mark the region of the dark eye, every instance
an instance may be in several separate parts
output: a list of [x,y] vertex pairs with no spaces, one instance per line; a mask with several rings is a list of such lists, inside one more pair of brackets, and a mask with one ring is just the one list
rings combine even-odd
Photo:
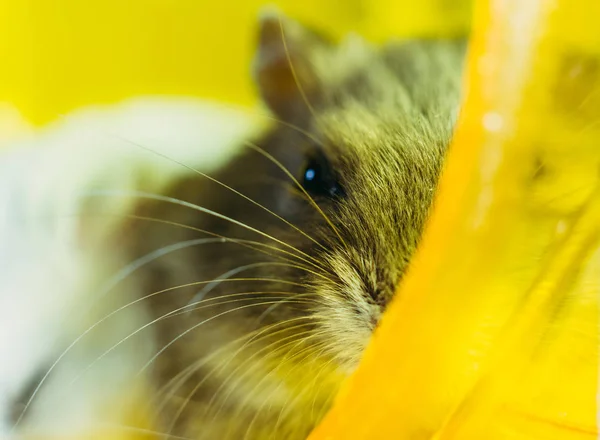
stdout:
[[312,157],[307,162],[304,168],[302,178],[302,183],[307,192],[309,192],[312,196],[323,197],[338,197],[342,195],[342,190],[327,160],[321,157]]

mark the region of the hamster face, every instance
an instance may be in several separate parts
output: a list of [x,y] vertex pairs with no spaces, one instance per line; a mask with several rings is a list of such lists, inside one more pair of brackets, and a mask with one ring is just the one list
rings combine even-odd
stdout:
[[[156,329],[159,345],[172,344],[156,361],[156,381],[167,386],[172,403],[163,403],[161,413],[174,434],[197,438],[304,438],[326,411],[342,380],[353,370],[409,264],[429,213],[458,106],[460,77],[464,45],[457,41],[416,41],[392,43],[376,49],[357,38],[349,38],[337,45],[283,17],[265,16],[262,21],[259,48],[254,67],[256,81],[265,103],[274,114],[272,128],[260,139],[249,141],[238,156],[213,177],[229,188],[193,174],[173,187],[169,196],[218,212],[219,217],[177,206],[151,205],[140,207],[139,214],[188,226],[169,228],[149,222],[135,226],[135,251],[140,255],[171,243],[216,234],[223,242],[189,247],[150,266],[142,284],[145,293],[196,282],[213,281],[178,289],[178,293],[154,297],[151,307],[159,317],[187,304],[195,306],[188,312],[167,320]],[[172,387],[167,380],[192,368],[186,379]]]

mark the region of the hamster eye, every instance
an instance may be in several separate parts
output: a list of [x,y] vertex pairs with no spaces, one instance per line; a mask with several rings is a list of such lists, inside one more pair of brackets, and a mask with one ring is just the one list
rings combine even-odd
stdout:
[[315,157],[309,159],[306,164],[302,176],[302,183],[306,191],[312,195],[310,196],[339,197],[344,194],[332,171],[328,163],[324,158]]

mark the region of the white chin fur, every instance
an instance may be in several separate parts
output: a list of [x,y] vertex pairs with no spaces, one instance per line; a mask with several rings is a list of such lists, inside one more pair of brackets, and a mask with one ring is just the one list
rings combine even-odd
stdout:
[[17,438],[24,429],[47,435],[78,433],[98,423],[99,409],[116,400],[152,351],[152,343],[139,335],[113,351],[69,388],[70,383],[95,359],[120,339],[148,321],[133,307],[115,315],[107,325],[100,325],[86,336],[60,361],[35,399],[22,424],[11,435],[10,406],[15,398],[37,373],[45,372],[65,348],[94,323],[132,298],[115,288],[92,308],[92,303],[112,275],[129,262],[108,258],[102,247],[103,240],[132,206],[127,198],[94,200],[94,212],[110,212],[111,217],[96,218],[83,224],[78,213],[90,207],[89,199],[83,204],[81,195],[87,191],[100,189],[156,192],[177,176],[191,171],[146,149],[152,150],[207,173],[224,162],[250,133],[258,129],[261,124],[246,112],[199,100],[150,98],[130,100],[117,105],[84,109],[61,118],[56,122],[27,136],[24,140],[3,145],[0,164],[0,438]]

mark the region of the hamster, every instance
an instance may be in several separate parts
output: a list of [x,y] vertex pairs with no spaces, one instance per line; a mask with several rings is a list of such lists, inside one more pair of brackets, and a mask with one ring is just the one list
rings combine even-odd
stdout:
[[147,323],[128,322],[119,338],[127,339],[141,331],[152,336],[153,348],[142,370],[148,374],[152,398],[146,402],[158,430],[166,437],[214,440],[304,439],[324,415],[345,378],[356,368],[363,351],[410,264],[429,213],[458,110],[465,40],[430,40],[394,41],[377,48],[352,35],[338,43],[284,16],[269,13],[262,16],[254,67],[255,81],[272,122],[267,130],[241,144],[238,152],[208,176],[181,161],[177,163],[186,173],[166,183],[161,194],[138,193],[132,216],[93,243],[102,242],[114,255],[103,255],[111,265],[143,262],[122,287],[125,297],[138,298],[131,306],[142,310]]
[[157,389],[156,416],[166,433],[196,439],[304,439],[327,410],[342,381],[354,368],[411,261],[429,212],[459,106],[461,70],[465,51],[465,40],[430,40],[396,41],[377,48],[352,35],[337,44],[282,15],[267,14],[262,17],[253,74],[264,103],[273,114],[273,124],[266,133],[245,143],[240,153],[210,177],[192,172],[169,188],[164,199],[141,202],[122,239],[134,259],[165,246],[181,243],[182,248],[150,263],[139,277],[140,291],[156,322],[153,328],[160,352],[152,361],[152,380]]

